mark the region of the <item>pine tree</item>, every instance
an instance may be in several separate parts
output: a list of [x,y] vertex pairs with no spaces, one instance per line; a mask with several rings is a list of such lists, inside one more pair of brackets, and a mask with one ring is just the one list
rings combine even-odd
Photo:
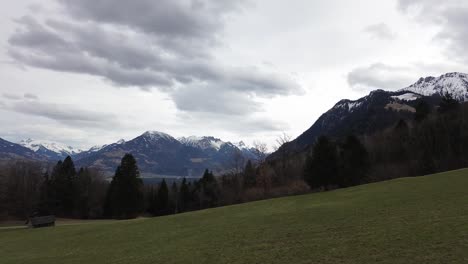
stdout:
[[341,163],[339,176],[340,174],[339,185],[342,187],[346,187],[356,185],[360,183],[364,180],[369,169],[369,162],[368,153],[363,144],[359,140],[356,136],[352,135],[347,137],[345,142],[342,146],[342,149],[340,157],[340,163]]
[[213,207],[217,206],[219,201],[220,192],[218,184],[212,172],[211,173],[207,168],[204,173],[202,178],[197,182],[197,189],[199,196],[199,202],[200,208]]
[[54,210],[58,215],[70,217],[75,209],[75,202],[77,194],[76,179],[76,172],[74,164],[72,158],[68,155],[63,162],[59,161],[53,170],[51,177],[51,193],[53,198],[55,202]]
[[325,136],[321,136],[317,141],[314,146],[312,151],[312,155],[307,158],[304,173],[304,178],[311,188],[319,188],[323,187],[327,188],[328,186],[337,184],[338,170],[338,163],[336,146]]
[[143,204],[143,187],[136,161],[131,154],[127,154],[122,158],[120,166],[118,166],[115,174],[111,182],[108,193],[108,209],[111,217],[121,219],[135,218],[141,211]]
[[458,108],[459,104],[459,102],[453,98],[451,94],[447,92],[446,92],[442,98],[441,103],[440,101],[439,107],[438,109],[439,113],[447,113],[452,112]]
[[256,172],[255,168],[250,160],[249,159],[244,170],[244,186],[248,188],[253,187],[256,185]]
[[169,194],[168,187],[164,178],[160,185],[157,194],[157,206],[156,215],[165,215],[169,213]]
[[188,184],[187,183],[186,178],[183,178],[180,188],[179,195],[179,209],[181,212],[185,211],[189,208],[190,198],[190,189]]
[[179,192],[178,187],[176,181],[173,181],[171,188],[171,195],[170,211],[174,213],[178,213],[179,209]]
[[429,104],[424,100],[420,100],[416,106],[416,110],[415,117],[414,116],[415,121],[421,121],[425,119],[430,113],[431,112],[431,108]]

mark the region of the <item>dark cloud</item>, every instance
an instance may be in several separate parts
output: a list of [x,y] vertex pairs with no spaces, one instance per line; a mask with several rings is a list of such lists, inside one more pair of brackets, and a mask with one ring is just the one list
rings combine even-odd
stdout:
[[24,98],[33,100],[37,100],[39,99],[37,95],[30,93],[25,93],[24,96]]
[[[9,40],[9,55],[17,61],[30,66],[64,72],[87,74],[100,77],[118,86],[132,86],[144,89],[156,88],[171,95],[179,109],[185,111],[213,111],[216,105],[217,111],[233,114],[247,114],[246,108],[238,105],[249,105],[248,110],[260,110],[254,99],[303,93],[301,87],[290,77],[253,67],[235,67],[224,65],[213,58],[211,51],[215,45],[219,44],[226,17],[240,9],[244,1],[206,1],[202,0],[184,1],[165,0],[161,1],[140,0],[136,1],[94,0],[69,1],[59,0],[65,14],[71,14],[72,18],[39,20],[27,15],[17,20],[18,29]],[[195,105],[185,98],[201,101],[205,99],[200,87],[207,87],[211,92],[216,87],[217,97],[226,102]]]
[[22,97],[16,94],[7,93],[3,93],[2,96],[3,97],[9,100],[21,100],[22,98]]
[[375,24],[367,26],[363,31],[369,34],[373,37],[384,40],[392,40],[396,38],[396,34],[392,31],[388,25],[384,23],[377,23],[379,24]]
[[135,1],[119,0],[82,0],[78,1],[60,0],[64,7],[68,11],[76,18],[82,20],[89,20],[116,25],[124,26],[149,33],[161,38],[172,39],[195,39],[205,41],[210,41],[216,37],[216,33],[222,29],[224,22],[224,18],[227,14],[231,13],[239,8],[243,1],[213,0],[199,0],[185,1],[163,0],[156,1],[150,0],[139,0]]
[[424,24],[431,23],[440,28],[440,32],[435,36],[435,40],[439,41],[446,49],[446,54],[453,60],[464,62],[468,62],[468,53],[466,53],[466,43],[468,43],[468,1],[452,0],[443,1],[427,0],[399,0],[399,9],[407,14],[411,15],[417,20]]
[[376,63],[369,66],[356,68],[349,72],[347,78],[348,83],[354,90],[365,91],[379,89],[396,90],[410,85],[415,78],[410,68],[392,66],[381,63]]

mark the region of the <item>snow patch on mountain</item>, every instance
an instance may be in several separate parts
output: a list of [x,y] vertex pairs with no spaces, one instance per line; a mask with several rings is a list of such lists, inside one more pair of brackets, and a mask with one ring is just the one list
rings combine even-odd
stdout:
[[349,111],[353,111],[353,109],[358,107],[363,103],[360,101],[342,100],[336,104],[333,108],[336,109],[340,108]]
[[403,101],[412,101],[416,100],[422,96],[412,93],[406,93],[401,95],[395,96],[391,96],[391,98],[397,99]]
[[203,149],[207,149],[211,148],[214,149],[218,151],[226,142],[223,141],[217,138],[211,137],[204,137],[191,136],[187,137],[182,137],[178,139],[183,145],[199,148],[205,150]]

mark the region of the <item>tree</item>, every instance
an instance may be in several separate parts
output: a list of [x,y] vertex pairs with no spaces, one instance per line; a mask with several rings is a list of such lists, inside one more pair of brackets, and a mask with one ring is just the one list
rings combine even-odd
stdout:
[[245,167],[243,175],[244,177],[244,186],[248,188],[253,187],[256,185],[256,172],[255,168],[250,160],[249,159]]
[[446,92],[442,98],[441,103],[440,101],[439,107],[438,109],[439,113],[446,113],[451,112],[457,109],[459,105],[459,102],[453,98],[451,94],[447,92]]
[[110,185],[107,197],[108,197],[108,203],[107,207],[111,217],[119,219],[125,219],[134,218],[141,212],[143,203],[143,185],[136,161],[131,154],[127,154],[122,158],[120,166],[118,166]]
[[217,206],[218,204],[220,193],[219,187],[213,173],[206,169],[204,173],[202,178],[197,182],[196,191],[198,192],[199,204],[200,208],[213,207]]
[[336,146],[325,136],[320,136],[314,146],[312,151],[312,155],[309,155],[306,162],[304,173],[304,178],[311,188],[318,188],[323,187],[327,188],[328,186],[333,184],[337,184],[338,166],[337,153]]
[[273,182],[276,184],[284,184],[284,180],[288,177],[289,167],[288,157],[290,153],[288,151],[287,147],[289,143],[291,140],[291,136],[283,132],[276,140],[276,144],[273,148],[275,149],[278,156],[277,162],[279,163],[277,167],[275,167],[275,171],[274,178],[272,178]]
[[265,160],[267,156],[268,150],[267,144],[259,141],[254,141],[253,144],[253,152],[255,156],[255,161],[258,163],[263,163]]
[[76,199],[78,193],[76,183],[76,177],[77,175],[73,161],[71,157],[67,156],[63,162],[59,161],[54,168],[51,175],[51,194],[55,202],[54,210],[58,215],[70,217],[73,213],[75,209],[75,205]]
[[347,137],[342,147],[340,158],[340,178],[338,182],[341,187],[346,187],[355,185],[360,184],[364,180],[367,173],[369,169],[369,162],[368,153],[363,144],[359,140],[356,136],[352,135]]
[[243,167],[245,164],[245,158],[241,150],[237,149],[236,149],[232,155],[232,160],[233,164],[232,165],[234,169],[234,173],[236,174],[240,174],[242,171]]
[[425,119],[430,113],[431,112],[431,108],[429,104],[424,100],[420,100],[417,104],[416,106],[416,110],[415,117],[414,116],[415,121],[421,121]]
[[160,185],[157,194],[156,213],[156,215],[165,215],[169,213],[169,191],[165,180],[164,178]]
[[187,183],[186,178],[183,178],[180,188],[179,195],[179,209],[181,212],[185,211],[189,208],[190,198],[190,191],[189,186]]
[[173,181],[170,194],[171,200],[170,207],[172,212],[176,214],[179,210],[179,190],[176,181]]

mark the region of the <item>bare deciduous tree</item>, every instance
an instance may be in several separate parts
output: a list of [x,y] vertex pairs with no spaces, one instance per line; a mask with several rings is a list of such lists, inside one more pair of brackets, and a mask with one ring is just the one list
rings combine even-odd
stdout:
[[263,163],[268,153],[268,148],[266,143],[259,141],[254,141],[253,144],[253,149],[255,157],[257,163]]

